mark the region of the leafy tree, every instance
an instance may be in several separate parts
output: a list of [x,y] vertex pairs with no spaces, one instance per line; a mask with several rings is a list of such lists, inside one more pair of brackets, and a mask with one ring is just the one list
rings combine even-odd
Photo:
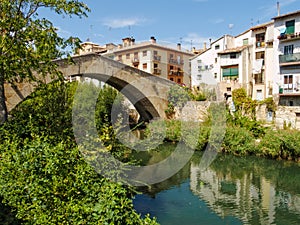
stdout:
[[[53,59],[64,57],[70,55],[69,47],[73,48],[78,47],[79,39],[71,37],[67,39],[59,36],[55,27],[48,19],[39,17],[38,11],[43,8],[49,9],[57,14],[67,16],[87,16],[89,9],[86,4],[78,0],[1,0],[0,7],[0,123],[6,122],[8,116],[7,107],[5,101],[5,95],[4,84],[9,83],[13,84],[19,81],[38,81],[47,74],[54,74],[58,75]],[[36,74],[40,75],[40,78],[37,78]]]

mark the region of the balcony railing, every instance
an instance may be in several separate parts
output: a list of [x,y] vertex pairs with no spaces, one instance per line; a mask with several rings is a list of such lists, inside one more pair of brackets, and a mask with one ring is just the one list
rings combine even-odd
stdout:
[[161,56],[159,55],[153,55],[153,60],[156,61],[161,61]]
[[179,70],[170,70],[169,73],[169,75],[182,76],[183,76],[183,71]]
[[286,34],[280,34],[277,38],[281,41],[289,41],[296,40],[300,39],[300,32],[296,32],[298,33]]
[[175,58],[170,58],[169,61],[170,64],[183,65],[184,63],[184,61],[183,60],[173,59]]
[[300,62],[300,53],[293,53],[295,54],[280,55],[279,58],[279,62],[280,64],[285,63]]

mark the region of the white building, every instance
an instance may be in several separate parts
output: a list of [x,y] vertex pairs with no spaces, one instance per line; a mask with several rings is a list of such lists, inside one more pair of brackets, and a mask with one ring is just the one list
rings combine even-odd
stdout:
[[[244,87],[249,95],[254,99],[261,100],[272,95],[272,78],[274,71],[273,37],[273,22],[268,23],[255,26],[235,37],[229,35],[225,35],[212,43],[208,50],[199,54],[191,59],[191,76],[192,86],[196,87],[205,82],[209,76],[213,76],[215,80],[219,83],[220,91],[225,94],[230,95],[233,89]],[[270,67],[266,67],[266,61],[270,63]]]
[[300,11],[296,11],[294,12],[274,17],[274,46],[276,46],[276,64],[279,65],[276,72],[274,77],[275,81],[274,88],[274,93],[279,95],[280,99],[279,101],[281,105],[292,106],[300,106]]

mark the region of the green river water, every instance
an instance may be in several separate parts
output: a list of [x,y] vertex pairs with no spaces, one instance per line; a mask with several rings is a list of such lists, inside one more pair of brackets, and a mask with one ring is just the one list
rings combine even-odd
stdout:
[[[255,157],[238,157],[230,155],[219,154],[207,170],[201,171],[199,165],[203,153],[196,152],[188,163],[176,174],[163,182],[147,187],[140,188],[141,194],[136,195],[134,199],[134,206],[137,211],[143,215],[150,213],[151,216],[155,216],[160,224],[165,225],[191,225],[246,224],[257,225],[261,224],[292,225],[300,225],[300,165],[292,162],[271,160]],[[173,146],[167,143],[159,150],[151,152],[140,152],[135,154],[135,158],[140,159],[142,165],[151,164],[158,162],[168,156],[172,150]]]

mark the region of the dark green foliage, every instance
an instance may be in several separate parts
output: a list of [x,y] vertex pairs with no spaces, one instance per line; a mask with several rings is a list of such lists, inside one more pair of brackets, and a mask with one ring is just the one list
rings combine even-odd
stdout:
[[[111,182],[97,173],[84,159],[76,146],[72,130],[72,101],[77,83],[67,84],[57,82],[43,86],[16,108],[11,119],[1,127],[0,152],[0,192],[4,203],[17,212],[17,218],[22,220],[24,224],[121,224],[157,224],[147,216],[144,220],[134,211],[131,199],[133,192],[121,184]],[[103,96],[105,100],[111,96]]]
[[[41,85],[39,89],[38,89],[11,112],[11,117],[9,123],[4,124],[4,129],[15,134],[22,139],[33,139],[39,136],[48,136],[48,141],[53,143],[73,139],[72,132],[72,118],[71,116],[73,96],[77,86],[77,83],[65,83],[60,81],[56,81],[47,85]],[[1,133],[0,136],[1,137],[5,133]]]
[[256,149],[254,143],[254,139],[255,140],[251,132],[247,128],[236,126],[232,126],[228,125],[226,129],[226,134],[222,144],[222,150],[227,153],[232,153],[238,155],[242,155],[251,154],[256,152]]
[[300,158],[300,131],[296,130],[287,130],[273,131],[274,130],[267,132],[267,133],[260,143],[259,147],[261,150],[260,155],[262,155],[271,158],[276,158],[274,159],[280,158],[294,160],[298,161]]

